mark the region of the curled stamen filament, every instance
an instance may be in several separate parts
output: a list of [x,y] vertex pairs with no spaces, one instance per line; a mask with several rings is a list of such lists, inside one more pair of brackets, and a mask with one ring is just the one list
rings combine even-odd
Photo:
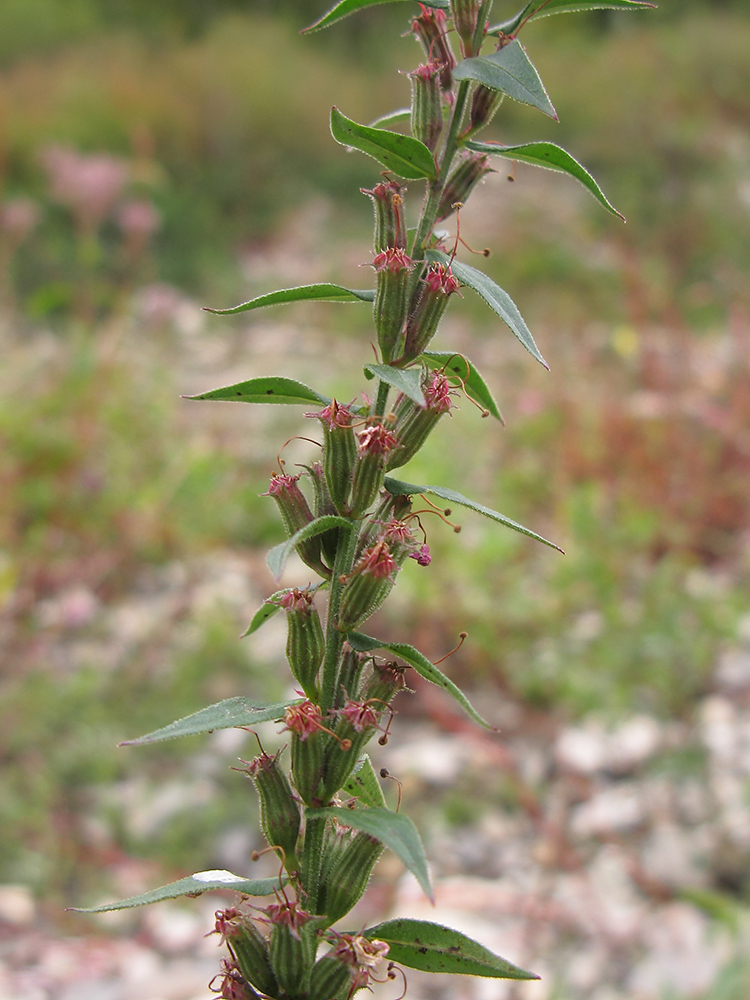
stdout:
[[468,632],[462,631],[459,635],[459,642],[454,648],[436,661],[433,661],[433,665],[437,666],[459,650],[468,636]]

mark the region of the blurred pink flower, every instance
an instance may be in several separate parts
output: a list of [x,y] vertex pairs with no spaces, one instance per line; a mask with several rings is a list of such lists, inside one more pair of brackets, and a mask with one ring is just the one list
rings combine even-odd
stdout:
[[45,148],[40,157],[49,177],[51,194],[54,199],[69,207],[82,222],[98,225],[111,209],[129,180],[130,168],[125,161],[107,154],[82,154],[64,147],[53,145]]
[[31,199],[21,197],[10,199],[0,206],[0,230],[16,242],[22,241],[36,225],[40,214],[39,206]]

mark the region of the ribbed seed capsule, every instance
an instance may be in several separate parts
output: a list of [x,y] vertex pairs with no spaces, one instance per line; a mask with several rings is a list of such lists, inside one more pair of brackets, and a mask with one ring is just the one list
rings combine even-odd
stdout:
[[309,989],[310,1000],[333,1000],[338,997],[345,997],[348,993],[353,977],[354,969],[351,964],[343,960],[332,950],[317,961],[312,971]]
[[354,650],[346,641],[343,646],[338,677],[338,690],[334,702],[334,708],[340,707],[347,697],[354,697],[358,689],[360,677],[368,656]]
[[318,806],[325,804],[319,797],[319,790],[323,776],[323,729],[322,712],[319,706],[309,700],[290,706],[285,710],[284,717],[285,728],[292,733],[291,746],[291,767],[294,784],[300,796],[307,805]]
[[470,115],[470,133],[475,133],[491,121],[502,103],[505,95],[499,91],[488,87],[483,84],[478,84],[472,95],[472,101]]
[[394,558],[386,541],[381,539],[364,551],[354,567],[343,588],[337,624],[337,628],[345,632],[355,629],[374,613],[383,603],[392,589],[399,566]]
[[317,945],[316,927],[318,922],[309,914],[299,908],[297,903],[272,904],[266,908],[266,912],[273,926],[269,942],[269,953],[271,965],[280,987],[291,998],[301,998],[307,991],[314,962]]
[[375,864],[383,851],[383,846],[378,840],[362,832],[353,833],[339,829],[334,834],[325,855],[321,875],[321,909],[325,912],[327,922],[333,923],[349,912],[362,896],[367,887]]
[[406,690],[405,675],[406,668],[392,662],[382,664],[372,661],[369,673],[363,680],[362,689],[362,699],[368,701],[380,701],[387,704],[401,691]]
[[[260,995],[245,979],[237,966],[234,962],[224,958],[221,963],[221,970],[219,974],[211,983],[209,987],[214,994],[222,1000],[260,1000]],[[213,985],[217,978],[219,982],[218,986]]]
[[442,91],[451,91],[453,84],[452,70],[456,65],[456,60],[449,43],[447,31],[447,19],[444,11],[438,8],[429,8],[423,5],[421,15],[412,21],[411,29],[421,43],[427,58],[440,64],[440,79]]
[[[314,501],[313,508],[316,517],[327,515],[336,514],[337,511],[329,492],[325,470],[321,462],[316,462],[307,468],[307,472],[312,485]],[[328,565],[332,566],[335,561],[340,535],[339,529],[334,528],[320,535],[322,557]]]
[[[290,537],[314,519],[307,500],[298,485],[299,476],[290,476],[283,474],[273,474],[266,495],[270,496],[276,501],[288,536]],[[320,556],[321,549],[319,536],[315,536],[300,543],[296,548],[301,559],[311,568],[326,578],[330,576],[330,569],[322,563]]]
[[407,189],[394,181],[383,181],[372,189],[361,189],[362,193],[370,197],[373,202],[375,218],[374,246],[376,254],[389,248],[398,249],[405,249],[407,236],[403,204],[403,192]]
[[403,329],[407,311],[407,294],[410,274],[413,268],[413,262],[403,249],[388,247],[375,255],[373,263],[376,273],[376,285],[373,312],[379,347],[383,362],[388,363],[397,357],[401,348]]
[[396,417],[393,429],[397,439],[396,446],[387,458],[386,469],[390,471],[404,465],[417,454],[442,415],[450,410],[453,405],[450,396],[451,388],[449,380],[441,372],[431,372],[423,381],[422,387],[427,406],[420,406],[407,396],[401,394],[397,397],[393,411]]
[[473,56],[473,40],[479,19],[481,0],[450,0],[450,8],[454,26],[462,44],[462,51],[465,57]]
[[350,509],[352,517],[358,517],[364,514],[375,500],[383,485],[388,456],[397,443],[395,435],[382,423],[374,423],[367,426],[357,433],[357,461],[354,468]]
[[[325,751],[324,774],[324,794],[331,798],[342,786],[356,766],[363,748],[380,727],[380,719],[385,706],[377,702],[361,702],[348,698],[343,707],[338,710],[339,720],[334,731],[340,742],[335,746],[329,743]],[[350,746],[348,750],[342,750],[342,744]]]
[[458,290],[459,284],[449,267],[439,263],[429,265],[419,285],[418,299],[407,321],[403,360],[407,361],[414,360],[424,351],[437,330],[440,321],[446,309],[450,295]]
[[281,605],[287,612],[288,635],[286,649],[286,653],[292,674],[299,683],[307,697],[313,699],[317,698],[317,675],[323,660],[325,649],[325,639],[319,615],[313,604],[314,595],[311,591],[294,589],[286,593],[280,600]]
[[492,171],[486,154],[478,153],[470,153],[462,158],[449,177],[440,200],[437,213],[436,221],[442,221],[453,213],[457,204],[464,204],[474,188],[485,175]]
[[283,851],[285,866],[288,871],[295,871],[299,867],[296,855],[297,845],[301,824],[300,808],[289,783],[279,763],[278,755],[270,756],[264,753],[250,762],[247,772],[253,780],[259,797],[261,827],[269,845],[280,847]]
[[409,74],[411,85],[411,133],[434,153],[443,129],[442,100],[440,77],[440,63],[431,61]]
[[270,963],[269,950],[267,941],[248,915],[235,908],[216,912],[216,929],[227,944],[243,977],[261,992],[274,997],[278,990],[278,984]]
[[337,513],[345,515],[348,511],[348,503],[351,486],[351,477],[357,451],[356,441],[352,425],[353,417],[348,406],[338,403],[335,399],[319,412],[306,415],[320,419],[323,428],[324,440],[324,471],[329,496]]

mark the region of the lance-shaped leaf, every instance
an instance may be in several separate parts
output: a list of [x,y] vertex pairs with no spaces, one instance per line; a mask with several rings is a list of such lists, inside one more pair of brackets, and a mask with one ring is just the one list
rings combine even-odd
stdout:
[[444,487],[436,486],[422,486],[408,483],[385,476],[384,487],[393,495],[397,496],[429,493],[454,504],[468,508],[512,529],[538,541],[564,554],[564,550],[554,543],[505,516],[470,499],[455,491]]
[[317,809],[306,809],[306,816],[328,817],[337,821],[340,825],[362,831],[375,838],[393,851],[415,876],[426,895],[433,901],[433,896],[424,848],[418,831],[412,820],[402,813],[396,813],[382,807],[352,810],[332,807]]
[[224,870],[210,870],[194,874],[148,892],[109,904],[85,908],[69,908],[76,912],[87,913],[99,913],[136,907],[185,896],[196,897],[209,890],[229,889],[251,896],[267,896],[279,888],[279,878],[247,879]]
[[244,726],[252,726],[262,722],[276,720],[283,717],[285,709],[291,705],[299,703],[300,699],[273,704],[257,703],[246,697],[236,696],[207,707],[144,736],[124,741],[119,745],[124,746],[145,745],[181,737],[205,733],[220,729]]
[[304,526],[284,542],[276,546],[268,552],[266,559],[267,566],[276,580],[280,578],[288,559],[298,544],[327,531],[332,528],[338,528],[351,529],[353,522],[337,515],[325,515],[310,522]]
[[532,106],[557,121],[558,117],[536,69],[531,62],[520,42],[514,40],[493,54],[465,59],[453,71],[454,78],[458,80],[472,80],[505,94],[518,102]]
[[374,290],[370,289],[365,290],[351,289],[332,283],[318,283],[279,290],[261,295],[234,307],[221,309],[208,307],[204,307],[205,311],[219,315],[232,315],[260,308],[300,301],[325,301],[352,302],[359,301],[374,302]]
[[417,369],[401,370],[388,365],[372,364],[367,364],[364,370],[371,377],[376,377],[413,400],[418,406],[426,407],[426,401],[421,386],[421,372]]
[[591,174],[565,150],[553,143],[544,141],[505,146],[491,142],[481,142],[469,141],[466,145],[475,151],[487,153],[569,174],[585,186],[590,192],[606,209],[624,220],[624,216],[610,203]]
[[423,353],[421,357],[431,368],[440,368],[446,372],[449,377],[453,376],[454,384],[460,384],[468,395],[494,417],[504,424],[504,420],[490,391],[483,378],[478,371],[466,357],[456,352],[432,351]]
[[515,304],[508,294],[483,272],[455,260],[451,261],[448,255],[439,250],[428,250],[425,254],[426,259],[431,262],[449,264],[456,278],[476,292],[505,323],[528,352],[546,368],[549,369],[534,340],[528,327]]
[[344,146],[355,148],[375,159],[392,172],[407,179],[434,179],[436,174],[435,163],[431,152],[422,142],[415,138],[386,130],[361,125],[349,119],[334,107],[331,113],[331,132],[334,139]]
[[296,404],[327,404],[331,402],[330,398],[322,395],[304,384],[289,378],[277,376],[255,378],[244,382],[195,395],[182,397],[193,400],[238,401],[253,403]]
[[385,807],[385,800],[383,792],[368,755],[365,754],[342,787],[340,794],[343,800],[348,797],[355,799],[358,807],[368,808],[379,807]]
[[411,108],[401,108],[380,116],[376,119],[369,123],[370,127],[379,127],[409,121],[411,116]]
[[456,930],[427,921],[404,918],[397,918],[366,929],[363,934],[368,940],[384,940],[390,947],[388,958],[407,967],[429,972],[459,974],[505,979],[530,980],[541,978],[516,966],[490,951],[478,942]]
[[[388,2],[397,2],[397,0],[341,0],[317,21],[303,30],[303,33],[313,32],[327,27],[336,22],[362,9]],[[425,6],[447,9],[449,8],[449,0],[423,0]]]
[[347,637],[351,646],[359,652],[366,652],[376,649],[385,649],[404,660],[428,681],[442,688],[456,700],[472,719],[488,729],[495,730],[476,710],[458,686],[445,675],[425,656],[414,647],[408,644],[396,642],[385,642],[358,632],[351,632]]
[[490,27],[487,33],[491,35],[513,35],[524,22],[541,17],[557,14],[573,12],[582,12],[600,9],[613,9],[627,11],[653,9],[655,4],[638,0],[531,0],[520,12],[511,19],[503,23]]

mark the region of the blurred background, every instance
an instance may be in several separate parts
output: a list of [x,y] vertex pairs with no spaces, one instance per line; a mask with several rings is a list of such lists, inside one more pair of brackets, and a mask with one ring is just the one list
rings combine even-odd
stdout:
[[[276,587],[263,562],[282,533],[265,488],[281,444],[310,427],[295,408],[224,407],[179,398],[256,375],[284,373],[344,399],[361,392],[371,333],[367,306],[304,305],[226,319],[204,313],[279,287],[326,279],[362,288],[371,251],[371,205],[357,190],[377,181],[376,164],[335,145],[326,127],[331,104],[362,123],[408,103],[408,73],[421,58],[406,30],[413,5],[381,5],[316,36],[297,34],[323,10],[312,0],[4,0],[0,7],[0,585],[0,1000],[204,1000],[217,963],[215,938],[204,940],[217,898],[92,921],[63,909],[130,895],[207,867],[249,872],[256,833],[252,788],[228,765],[255,752],[250,736],[232,731],[136,751],[115,745],[235,693],[272,700],[288,691],[280,623],[238,642],[255,609]],[[402,700],[391,746],[376,757],[403,781],[406,807],[421,827],[437,880],[440,916],[545,978],[531,985],[409,976],[411,999],[744,1000],[750,993],[750,527],[750,18],[744,0],[685,0],[646,14],[598,13],[534,21],[521,36],[559,112],[560,124],[508,101],[485,136],[508,142],[554,139],[587,166],[628,222],[607,215],[573,179],[519,165],[510,184],[501,161],[461,216],[461,235],[471,246],[493,250],[485,269],[516,300],[552,370],[546,373],[471,292],[452,305],[436,344],[471,357],[492,387],[507,424],[491,426],[465,401],[402,478],[454,487],[561,544],[565,557],[462,510],[462,535],[431,526],[432,567],[406,569],[374,633],[413,643],[436,660],[465,628],[471,638],[445,668],[501,727],[500,735],[477,733],[437,694]],[[434,919],[393,860],[382,865],[359,923],[381,919],[386,908]],[[312,446],[296,441],[284,456],[309,462]],[[415,214],[422,194],[413,182],[406,201]],[[308,582],[298,565],[287,580]]]

